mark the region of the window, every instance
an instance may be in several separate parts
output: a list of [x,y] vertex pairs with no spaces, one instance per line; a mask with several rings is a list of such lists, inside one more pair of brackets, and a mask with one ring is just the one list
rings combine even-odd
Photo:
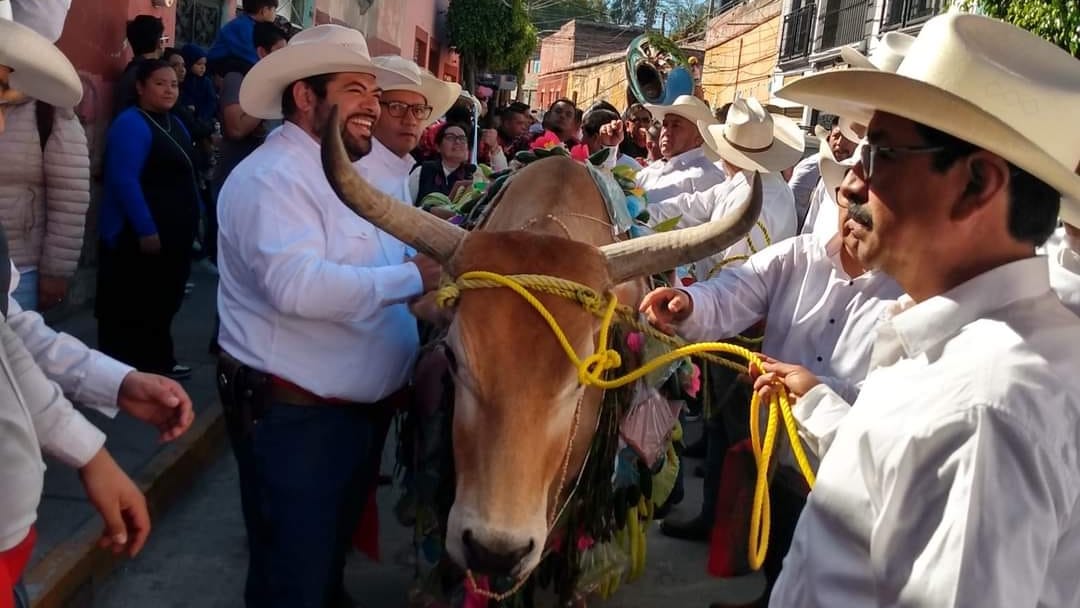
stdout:
[[413,61],[421,67],[427,67],[427,42],[426,38],[416,38],[414,46],[414,52]]

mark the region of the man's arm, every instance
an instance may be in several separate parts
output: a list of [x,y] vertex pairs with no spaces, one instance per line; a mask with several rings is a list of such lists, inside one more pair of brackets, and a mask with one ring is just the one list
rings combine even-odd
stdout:
[[423,293],[423,281],[416,263],[404,262],[387,266],[362,266],[337,263],[326,259],[327,238],[321,218],[311,204],[304,201],[311,196],[300,190],[301,186],[292,182],[283,183],[273,175],[258,174],[242,187],[246,192],[229,200],[222,215],[222,232],[231,235],[242,258],[239,262],[250,267],[252,276],[258,277],[269,302],[282,313],[307,318],[337,321],[353,321],[370,317],[388,305],[403,303]]
[[222,112],[222,130],[225,137],[234,140],[241,140],[247,137],[262,124],[262,120],[244,113],[239,103],[239,92],[243,77],[241,73],[231,72],[225,76],[222,88],[221,102]]
[[646,205],[652,222],[656,223],[682,216],[677,227],[684,228],[697,226],[710,221],[717,203],[725,197],[730,189],[731,180],[728,180],[703,191],[684,192],[668,199]]
[[785,255],[789,256],[792,249],[789,243],[782,243],[766,249],[751,257],[746,264],[723,269],[708,280],[695,283],[685,289],[692,301],[692,313],[679,327],[679,334],[688,339],[696,341],[719,340],[735,335],[768,316],[771,288],[780,283]]

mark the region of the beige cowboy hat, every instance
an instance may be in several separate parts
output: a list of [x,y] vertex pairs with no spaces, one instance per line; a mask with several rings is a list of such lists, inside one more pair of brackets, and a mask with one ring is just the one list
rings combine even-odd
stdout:
[[793,120],[784,116],[769,113],[755,97],[735,99],[729,110],[726,123],[709,125],[699,122],[698,126],[704,137],[706,145],[728,162],[742,169],[762,172],[781,171],[792,166],[800,160],[805,147],[805,139],[802,131]]
[[1080,62],[1060,48],[1020,28],[993,19],[970,14],[945,14],[927,21],[896,73],[861,69],[839,70],[808,76],[781,89],[777,95],[868,124],[875,111],[887,112],[934,128],[997,154],[1058,190],[1064,198],[1060,215],[1067,222],[1080,224],[1080,175],[1076,174],[1080,150]]
[[419,84],[406,83],[388,86],[383,84],[384,91],[398,90],[414,92],[424,96],[427,102],[432,108],[431,117],[421,123],[423,127],[427,127],[441,118],[453,105],[462,93],[462,88],[459,84],[443,81],[434,76],[430,71],[419,67],[415,62],[397,55],[376,56],[373,60],[378,67],[394,72],[408,75]]
[[6,19],[0,19],[0,64],[11,69],[9,84],[11,88],[29,97],[60,108],[70,108],[79,103],[83,93],[81,81],[74,67],[64,54],[49,40],[27,27]]
[[843,161],[836,160],[827,141],[823,140],[820,145],[819,152],[819,167],[821,179],[829,199],[836,203],[836,192],[848,171],[858,162],[859,154],[855,154]]
[[702,122],[713,124],[717,122],[709,106],[702,100],[691,95],[680,95],[669,105],[643,104],[644,108],[650,112],[654,121],[661,122],[667,114],[673,114],[681,117],[695,124]]
[[843,47],[839,50],[842,60],[853,68],[874,69],[895,73],[906,56],[916,37],[897,32],[889,32],[884,34],[878,44],[868,57],[852,47]]
[[282,119],[281,101],[282,93],[291,83],[314,75],[344,72],[360,72],[373,74],[382,88],[402,84],[419,84],[419,77],[412,74],[404,74],[377,66],[370,57],[364,35],[357,30],[333,24],[326,24],[302,31],[294,36],[286,47],[269,55],[257,62],[243,79],[239,94],[239,102],[245,113],[258,118],[269,119]]

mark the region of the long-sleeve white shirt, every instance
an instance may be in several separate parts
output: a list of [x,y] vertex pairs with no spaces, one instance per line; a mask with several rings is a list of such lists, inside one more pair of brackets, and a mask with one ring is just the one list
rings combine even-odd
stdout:
[[[695,263],[695,274],[700,281],[706,279],[720,269],[732,265],[731,260],[738,260],[764,248],[770,243],[776,243],[796,235],[796,219],[793,195],[791,189],[778,173],[761,173],[763,200],[759,221],[764,224],[769,236],[768,243],[760,227],[755,226],[744,238],[718,254]],[[705,191],[681,194],[660,203],[650,203],[647,207],[652,221],[660,221],[682,216],[677,227],[686,228],[721,219],[735,211],[750,194],[750,185],[746,172],[738,172],[728,180]]]
[[82,416],[63,395],[57,386],[46,378],[16,334],[6,322],[0,320],[0,490],[0,551],[8,550],[23,540],[34,522],[43,487],[45,466],[41,456],[42,451],[75,468],[83,467],[103,446],[106,437]]
[[802,234],[815,234],[821,237],[826,238],[837,230],[839,225],[839,208],[831,197],[826,195],[824,180],[819,180],[818,184],[811,193],[809,201],[809,207],[800,232]]
[[658,160],[637,172],[637,183],[645,191],[647,203],[660,203],[681,194],[707,190],[725,181],[726,177],[723,171],[707,158],[702,147],[698,147],[666,160]]
[[422,293],[423,287],[418,267],[405,261],[409,252],[405,245],[354,214],[335,195],[322,171],[319,143],[292,122],[286,122],[232,172],[220,193],[218,210],[220,232],[218,307],[221,319],[219,342],[224,350],[252,368],[277,375],[321,396],[371,403],[390,395],[407,381],[418,347],[417,326],[405,302]]
[[415,197],[410,195],[409,178],[410,172],[417,163],[411,155],[407,154],[403,157],[398,156],[390,150],[377,139],[373,137],[371,141],[371,149],[369,153],[354,163],[361,175],[375,188],[401,201],[407,202],[411,205]]
[[[853,408],[823,384],[812,389],[794,406],[801,432],[825,455],[770,602],[777,607],[893,606],[926,607],[1080,606],[1080,508],[1080,320],[1065,308],[1050,289],[1046,258],[1034,257],[995,268],[947,292],[917,304],[905,296],[896,304],[895,315],[879,324],[869,373]],[[806,420],[828,413],[843,420],[817,428]]]
[[720,271],[711,279],[686,287],[693,301],[693,313],[680,325],[680,334],[693,341],[719,340],[737,334],[760,320],[765,320],[765,334],[762,352],[779,360],[804,366],[849,400],[854,400],[869,365],[870,350],[875,336],[874,329],[880,318],[902,293],[901,287],[883,273],[872,270],[852,279],[843,269],[840,260],[841,241],[838,234],[826,244],[813,235],[803,235],[777,243],[751,256],[745,264]]
[[45,375],[59,385],[65,396],[81,405],[95,409],[109,417],[115,417],[120,388],[124,379],[134,368],[89,347],[73,336],[51,329],[37,312],[23,310],[11,295],[19,284],[19,274],[12,264],[7,323],[23,343]]
[[803,226],[811,203],[811,196],[820,180],[820,153],[816,153],[803,159],[793,167],[792,177],[787,181],[793,193],[799,227]]

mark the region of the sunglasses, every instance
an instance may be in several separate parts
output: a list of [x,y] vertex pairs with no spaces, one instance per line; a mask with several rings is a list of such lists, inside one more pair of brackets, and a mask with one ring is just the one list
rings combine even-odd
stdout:
[[886,146],[866,143],[859,146],[857,152],[860,156],[859,161],[862,166],[865,180],[868,184],[871,182],[876,160],[892,161],[908,155],[936,153],[946,150],[946,146],[941,145],[927,146]]
[[400,118],[404,117],[407,110],[416,120],[426,120],[431,116],[433,109],[430,105],[418,104],[412,105],[397,101],[386,102],[380,101],[380,105],[386,108],[390,116],[396,118]]

